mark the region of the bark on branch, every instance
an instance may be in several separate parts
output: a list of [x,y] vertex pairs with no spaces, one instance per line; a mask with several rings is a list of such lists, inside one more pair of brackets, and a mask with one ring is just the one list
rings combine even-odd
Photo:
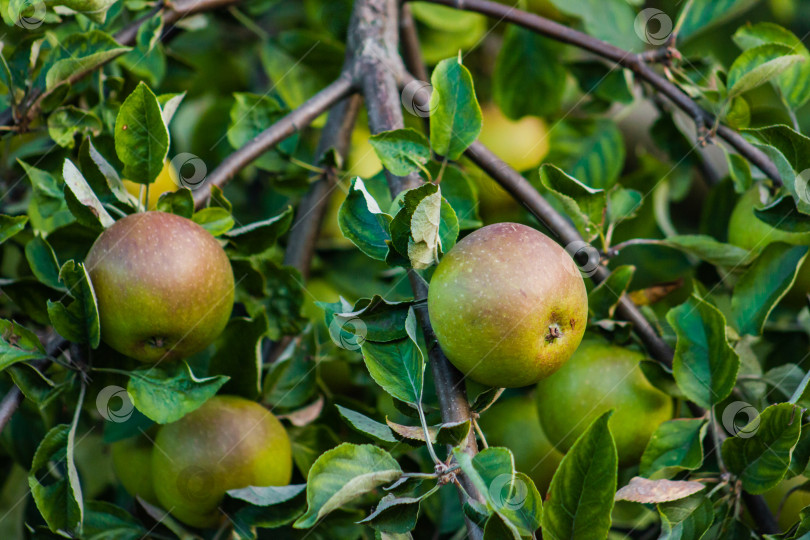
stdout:
[[[556,22],[506,5],[486,0],[425,0],[431,3],[439,4],[462,10],[472,11],[515,24],[561,42],[573,45],[617,64],[632,71],[641,79],[665,96],[694,120],[700,135],[707,125],[714,125],[716,119],[712,114],[704,110],[677,86],[649,66],[645,61],[645,57],[625,50]],[[782,185],[781,177],[774,163],[760,150],[752,145],[734,130],[722,124],[718,124],[717,134],[744,157],[758,168],[777,185]]]

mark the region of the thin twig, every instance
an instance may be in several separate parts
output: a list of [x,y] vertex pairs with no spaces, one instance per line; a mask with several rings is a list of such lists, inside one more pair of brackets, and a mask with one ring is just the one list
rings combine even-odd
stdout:
[[[643,58],[635,54],[551,20],[506,5],[484,0],[425,0],[431,3],[444,5],[458,9],[476,12],[516,24],[561,42],[573,45],[602,57],[630,70],[672,101],[676,106],[688,114],[696,122],[699,138],[705,134],[705,127],[713,125],[716,121],[714,116],[703,109],[679,88],[644,62]],[[738,132],[720,123],[717,129],[717,134],[733,147],[740,154],[757,167],[777,185],[782,185],[782,180],[777,168],[767,155],[744,139]]]
[[353,84],[350,76],[344,72],[336,80],[306,101],[300,106],[269,127],[243,146],[231,154],[212,171],[206,178],[203,185],[193,193],[195,203],[195,207],[199,208],[205,205],[211,194],[210,186],[222,187],[240,171],[272,147],[308,125],[316,118],[328,110],[336,103],[351,93]]
[[[306,280],[309,276],[310,265],[321,224],[328,205],[329,199],[337,181],[337,171],[332,167],[327,167],[321,178],[312,184],[298,206],[285,253],[284,264],[298,269]],[[362,100],[358,94],[343,99],[331,110],[322,134],[316,154],[321,158],[330,148],[334,148],[345,162],[357,113]]]

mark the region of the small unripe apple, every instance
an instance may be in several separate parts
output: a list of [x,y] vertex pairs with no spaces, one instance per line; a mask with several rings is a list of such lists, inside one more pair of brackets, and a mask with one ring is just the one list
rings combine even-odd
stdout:
[[445,255],[432,276],[428,296],[428,310],[439,344],[450,361],[472,380],[495,387],[518,387],[533,384],[558,370],[575,351],[584,334],[588,312],[586,288],[575,262],[557,243],[535,229],[515,223],[500,223],[484,227],[463,238]]
[[611,409],[615,410],[608,423],[616,444],[620,465],[627,466],[638,462],[652,434],[661,423],[672,418],[673,412],[672,399],[647,381],[638,363],[646,358],[642,353],[597,340],[585,340],[567,364],[552,376],[538,383],[536,390],[536,401],[541,425],[550,442],[561,452],[567,452],[595,419]]
[[90,249],[85,262],[97,297],[102,339],[115,350],[144,362],[185,358],[205,348],[223,331],[232,311],[234,291],[233,273],[227,255],[214,237],[199,225],[184,217],[162,212],[141,212],[120,219],[101,234]]
[[285,429],[275,416],[258,403],[236,396],[215,396],[194,411],[175,422],[161,427],[157,435],[152,456],[152,473],[157,497],[162,506],[183,523],[202,528],[215,526],[226,517],[220,514],[218,507],[226,491],[251,486],[261,487],[288,485],[292,472],[292,455],[291,444]]
[[781,531],[787,531],[795,524],[799,521],[801,510],[810,505],[810,492],[805,488],[800,488],[809,480],[802,475],[781,481],[777,486],[766,492],[762,495],[775,517]]
[[151,465],[153,445],[151,440],[144,435],[138,435],[113,443],[111,447],[113,466],[116,475],[127,492],[134,497],[135,495],[152,504],[158,503],[154,488]]
[[510,397],[500,400],[480,416],[480,425],[490,446],[505,446],[513,452],[516,470],[526,474],[532,479],[541,494],[545,494],[563,455],[553,447],[541,429],[535,404],[530,395]]
[[[758,188],[754,187],[742,195],[736,205],[729,220],[728,239],[729,243],[750,250],[762,251],[769,243],[780,242],[796,245],[810,245],[810,232],[800,233],[794,233],[777,229],[757,218],[754,211],[757,206],[762,206],[759,201]],[[806,296],[810,290],[810,257],[801,266],[793,286],[788,292],[785,299],[790,306],[799,307],[805,305],[807,301]]]
[[[175,170],[170,161],[164,161],[164,166],[155,181],[149,185],[148,209],[152,210],[156,209],[158,200],[162,194],[175,191],[180,187],[177,171]],[[141,184],[124,179],[123,183],[128,192],[135,197],[140,198]]]

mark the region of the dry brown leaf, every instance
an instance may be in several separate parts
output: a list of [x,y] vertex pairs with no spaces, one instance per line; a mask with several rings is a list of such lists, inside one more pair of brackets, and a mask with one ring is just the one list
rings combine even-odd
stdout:
[[642,503],[659,503],[673,501],[685,498],[702,490],[705,486],[701,483],[693,481],[673,481],[664,479],[656,480],[651,480],[641,477],[634,477],[627,486],[623,487],[617,491],[615,497],[616,501],[623,500]]

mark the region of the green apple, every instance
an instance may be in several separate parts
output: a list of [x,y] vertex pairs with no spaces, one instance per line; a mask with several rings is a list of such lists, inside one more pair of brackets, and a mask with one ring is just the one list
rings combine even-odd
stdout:
[[185,358],[205,348],[222,332],[231,314],[234,294],[234,277],[228,257],[216,239],[201,226],[181,216],[160,212],[143,212],[128,216],[118,221],[102,233],[90,249],[85,262],[97,297],[102,339],[115,350],[144,362]]
[[285,429],[272,413],[257,403],[236,396],[215,396],[200,407],[176,422],[162,426],[158,432],[152,454],[152,474],[157,498],[162,506],[183,523],[202,528],[215,526],[225,518],[219,511],[218,507],[226,491],[251,486],[279,486],[289,484],[292,472],[292,455],[291,444]]
[[594,420],[610,409],[615,410],[608,423],[617,447],[620,466],[628,466],[638,462],[652,434],[661,423],[673,417],[673,407],[671,398],[653,386],[644,376],[638,363],[646,358],[642,353],[596,340],[585,340],[567,364],[555,374],[539,383],[536,389],[536,402],[542,428],[553,445],[562,452],[567,452]]
[[432,276],[428,296],[428,309],[439,344],[450,361],[472,380],[495,387],[518,387],[533,384],[559,369],[575,351],[584,334],[588,312],[586,288],[578,268],[566,251],[544,234],[527,226],[513,223],[498,223],[481,228],[462,239],[445,255]]
[[141,434],[113,443],[111,447],[113,466],[116,475],[127,492],[134,497],[135,495],[152,504],[158,503],[154,488],[152,472],[152,455],[153,445],[151,440],[146,435]]
[[[758,194],[758,188],[755,186],[742,195],[736,205],[729,221],[728,242],[751,251],[762,251],[769,243],[780,242],[796,245],[810,245],[810,232],[802,233],[793,233],[774,228],[756,217],[754,210],[757,206],[761,206]],[[802,264],[793,286],[788,292],[785,298],[791,306],[801,306],[807,303],[806,296],[810,290],[810,258]]]
[[534,482],[541,494],[545,493],[558,466],[563,457],[550,443],[540,427],[536,406],[529,395],[506,398],[498,402],[480,416],[479,424],[487,439],[488,444],[492,446],[503,446],[509,448],[514,456],[516,470],[527,474]]

